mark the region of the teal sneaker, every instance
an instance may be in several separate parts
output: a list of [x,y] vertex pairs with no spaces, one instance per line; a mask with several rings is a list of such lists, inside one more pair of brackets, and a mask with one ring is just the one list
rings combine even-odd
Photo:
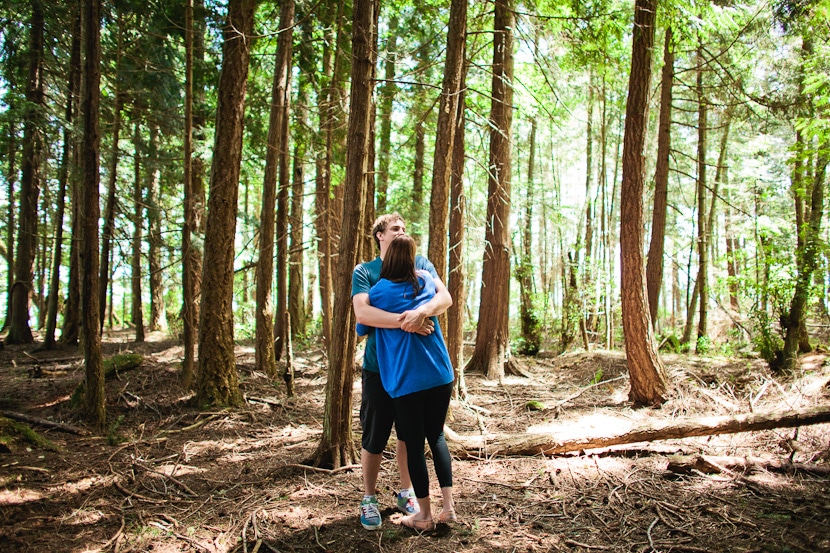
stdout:
[[420,510],[416,499],[411,491],[406,490],[395,494],[397,507],[399,511],[407,515],[418,513]]
[[372,497],[370,498],[365,498],[361,501],[360,508],[360,522],[364,529],[369,530],[376,530],[381,528],[382,520],[376,497]]

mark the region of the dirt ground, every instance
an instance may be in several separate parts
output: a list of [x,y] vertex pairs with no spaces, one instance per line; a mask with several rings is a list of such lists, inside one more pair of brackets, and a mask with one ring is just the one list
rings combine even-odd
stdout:
[[[391,446],[384,460],[378,492],[385,519],[381,531],[369,532],[361,528],[356,515],[362,487],[359,467],[333,472],[302,467],[319,443],[324,407],[325,358],[319,350],[296,352],[297,396],[287,399],[283,388],[254,370],[253,347],[238,346],[237,357],[242,389],[248,401],[242,408],[204,412],[188,407],[189,394],[177,382],[182,346],[157,335],[144,344],[129,343],[126,336],[105,336],[105,356],[128,351],[144,354],[144,364],[107,382],[108,416],[113,423],[108,436],[78,435],[32,423],[32,427],[61,448],[56,452],[17,439],[0,457],[0,550],[7,552],[147,552],[458,552],[809,552],[830,551],[830,481],[826,475],[830,456],[830,425],[643,443],[557,456],[497,457],[483,449],[458,456],[453,464],[459,522],[422,535],[400,526],[391,495],[398,489]],[[674,388],[670,400],[659,409],[633,409],[627,402],[628,380],[624,355],[617,352],[586,352],[523,361],[532,377],[508,377],[501,383],[467,374],[468,400],[453,403],[449,427],[461,435],[527,432],[549,434],[560,440],[577,436],[617,434],[638,425],[703,416],[786,410],[828,404],[830,371],[821,353],[804,358],[801,374],[785,379],[773,379],[762,360],[664,355]],[[0,352],[0,409],[85,428],[68,399],[84,373],[79,350],[46,351],[8,346]],[[667,470],[669,457],[678,454],[740,457],[783,462],[784,470],[753,469],[679,473]],[[355,443],[359,445],[359,378],[356,374],[353,402]],[[441,501],[433,477],[433,497]]]

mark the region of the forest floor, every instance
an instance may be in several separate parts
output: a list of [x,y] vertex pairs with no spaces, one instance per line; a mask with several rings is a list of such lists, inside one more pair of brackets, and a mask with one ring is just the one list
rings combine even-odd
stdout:
[[[55,444],[58,452],[17,440],[0,457],[0,550],[7,552],[267,552],[550,552],[807,552],[830,551],[830,478],[819,475],[830,463],[830,424],[633,444],[556,456],[492,456],[485,449],[458,456],[453,464],[458,522],[421,535],[401,526],[392,506],[398,480],[391,446],[385,456],[378,490],[384,519],[381,531],[365,531],[356,516],[362,489],[359,467],[331,472],[302,466],[319,444],[324,408],[325,358],[318,349],[295,353],[297,395],[293,398],[254,369],[254,348],[240,344],[236,352],[241,384],[247,400],[242,408],[204,412],[188,406],[189,393],[177,382],[183,347],[159,335],[142,344],[130,343],[125,335],[106,335],[104,357],[129,350],[146,356],[142,366],[107,381],[108,417],[114,423],[108,436],[77,435],[35,424],[31,426]],[[804,357],[799,375],[775,379],[758,359],[663,355],[674,387],[670,399],[659,409],[635,409],[627,402],[628,382],[625,356],[618,352],[594,351],[523,360],[531,378],[509,377],[500,383],[467,374],[468,401],[452,404],[449,426],[458,434],[547,433],[562,441],[573,436],[618,434],[634,426],[706,416],[783,410],[830,404],[830,368],[821,352]],[[70,394],[84,376],[79,350],[44,351],[9,345],[0,352],[0,410],[85,427],[69,403]],[[750,459],[754,468],[679,474],[666,469],[671,455],[706,455]],[[355,444],[359,447],[360,376],[356,374],[353,401]],[[760,469],[763,461],[783,461],[784,470]],[[433,479],[433,498],[441,498]]]

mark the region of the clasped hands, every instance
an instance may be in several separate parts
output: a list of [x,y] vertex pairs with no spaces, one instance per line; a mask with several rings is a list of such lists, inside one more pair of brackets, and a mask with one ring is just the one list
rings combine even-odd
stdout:
[[434,324],[432,320],[417,310],[409,310],[400,314],[397,319],[400,324],[400,328],[407,332],[413,332],[423,336],[430,335],[434,330]]

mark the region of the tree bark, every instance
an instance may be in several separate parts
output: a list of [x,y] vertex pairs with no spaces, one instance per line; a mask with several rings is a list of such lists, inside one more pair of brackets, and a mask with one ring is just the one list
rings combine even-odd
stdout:
[[141,116],[139,112],[133,112],[134,135],[133,139],[134,149],[133,210],[133,224],[131,264],[131,321],[135,328],[135,341],[139,343],[144,342],[145,338],[142,293],[141,248],[144,222],[143,211],[144,202],[141,169],[142,171]]
[[303,130],[308,125],[306,107],[308,99],[305,84],[301,81],[298,86],[299,94],[297,109],[297,119],[300,129],[294,141],[293,174],[291,197],[289,258],[288,301],[288,309],[290,316],[291,337],[296,339],[305,335],[307,319],[304,300],[304,252],[303,236],[304,210],[303,206],[304,190],[304,162],[307,149],[306,141],[307,137]]
[[[291,91],[292,57],[294,18],[295,4],[293,0],[284,0],[281,9],[281,31],[279,39],[278,56],[280,71],[286,75],[280,103],[282,115],[278,153],[279,159],[279,182],[277,192],[276,236],[277,246],[277,304],[274,333],[274,350],[276,360],[280,360],[286,343],[287,329],[286,320],[288,289],[288,237],[289,193],[291,186],[291,159],[289,147],[289,119]],[[284,379],[288,374],[283,374]]]
[[506,374],[506,367],[510,359],[508,314],[509,308],[510,255],[509,223],[510,211],[513,84],[513,32],[515,21],[512,0],[496,0],[494,16],[494,43],[489,158],[488,195],[481,296],[475,348],[466,370],[483,372],[488,379],[500,379]]
[[[275,339],[282,345],[281,338],[274,335],[273,283],[274,248],[277,183],[281,164],[286,165],[282,153],[287,147],[284,126],[287,116],[287,99],[290,89],[291,33],[286,31],[293,25],[294,3],[290,1],[281,4],[280,30],[272,88],[264,181],[260,220],[259,257],[256,267],[256,368],[273,379],[277,376]],[[284,283],[277,283],[277,295],[285,296]],[[285,221],[285,206],[280,205],[280,213]],[[280,174],[280,195],[284,185]],[[282,313],[277,309],[277,318],[282,317]],[[281,258],[285,251],[280,251]]]
[[107,291],[110,274],[110,253],[115,225],[117,185],[117,169],[119,156],[118,143],[120,138],[122,93],[120,89],[120,80],[118,74],[120,63],[123,39],[122,38],[123,31],[120,17],[118,17],[118,51],[116,57],[116,70],[113,113],[112,150],[108,173],[108,180],[106,204],[101,241],[100,270],[99,277],[99,306],[100,324],[103,329],[107,304]]
[[[371,78],[374,64],[374,0],[356,0],[354,4],[350,109],[348,130],[349,144],[344,188],[346,193],[343,212],[343,231],[339,243],[336,284],[339,290],[349,289],[353,269],[357,261],[362,223],[361,218],[365,203],[368,163],[373,82]],[[332,332],[332,346],[329,351],[328,374],[322,438],[314,457],[314,466],[336,468],[355,461],[356,453],[352,437],[351,412],[354,371],[355,337],[355,322],[350,295],[343,293],[336,295]]]
[[378,156],[378,173],[376,193],[376,212],[382,214],[387,211],[387,193],[388,189],[391,152],[391,137],[393,104],[398,85],[394,82],[396,67],[397,51],[398,19],[397,15],[391,15],[388,24],[388,28],[384,67],[384,79],[380,94],[380,103],[378,107],[380,114],[380,142]]
[[450,445],[457,444],[461,449],[454,448],[454,455],[464,458],[480,458],[483,449],[487,457],[519,455],[553,455],[588,449],[601,448],[624,444],[701,436],[717,435],[782,428],[789,428],[830,422],[830,407],[822,407],[782,412],[756,413],[731,416],[710,417],[638,427],[622,434],[611,436],[591,436],[559,441],[553,434],[514,434],[483,437],[460,436],[450,432],[446,432]]
[[708,277],[708,245],[710,229],[708,228],[706,215],[707,169],[707,161],[706,157],[708,134],[708,103],[703,91],[703,55],[702,46],[698,48],[696,77],[697,81],[697,95],[699,104],[698,119],[698,145],[697,158],[698,172],[697,176],[698,230],[697,242],[698,254],[698,271],[697,282],[699,309],[696,350],[699,354],[708,339],[708,298],[709,294]]
[[[439,107],[433,166],[433,174],[431,186],[428,257],[433,264],[441,281],[447,282],[447,231],[451,186],[451,175],[459,100],[464,63],[467,19],[467,0],[453,0],[451,5],[443,79]],[[439,320],[446,321],[446,316],[442,316]]]
[[661,87],[657,158],[655,173],[655,185],[650,244],[647,257],[646,275],[649,310],[653,327],[657,328],[659,301],[663,278],[667,208],[668,183],[671,142],[672,91],[674,71],[674,49],[672,43],[672,28],[668,27],[665,34],[664,51],[664,63],[661,76]]
[[534,281],[533,277],[534,267],[532,252],[533,247],[532,238],[534,191],[535,152],[536,147],[537,122],[534,117],[531,121],[531,129],[528,144],[529,153],[528,158],[528,170],[524,217],[522,225],[521,255],[514,272],[520,287],[520,321],[522,342],[519,352],[525,355],[536,355],[541,347],[540,322],[534,306]]
[[235,361],[233,331],[233,279],[234,245],[241,159],[244,109],[255,5],[255,0],[230,0],[228,7],[228,15],[223,30],[223,59],[218,90],[216,137],[214,145],[205,241],[205,254],[202,277],[203,289],[199,334],[199,349],[196,388],[198,405],[236,405],[242,401]]
[[643,190],[644,186],[644,150],[651,70],[651,52],[654,41],[654,26],[657,5],[655,0],[637,0],[635,4],[631,68],[626,113],[623,149],[623,170],[621,190],[621,230],[620,235],[621,263],[622,316],[631,386],[628,398],[635,404],[658,404],[664,402],[668,385],[665,370],[656,348],[647,302],[643,254],[644,236]]
[[80,88],[80,52],[81,42],[80,30],[80,12],[74,19],[72,34],[68,85],[67,90],[60,173],[58,178],[59,184],[57,211],[55,218],[55,241],[50,286],[46,331],[44,338],[44,349],[52,349],[56,346],[55,333],[57,325],[58,299],[60,291],[60,271],[62,256],[63,224],[65,211],[67,183],[70,179],[70,173],[71,159],[74,154],[76,141],[71,128],[74,122],[76,112],[75,107]]
[[160,185],[160,169],[158,165],[159,154],[158,150],[159,130],[157,123],[150,123],[150,127],[146,173],[147,181],[147,199],[148,241],[149,245],[148,254],[150,293],[151,303],[149,328],[153,331],[163,331],[167,329],[167,323],[164,300],[164,289],[163,270],[161,260],[161,251],[164,245],[161,226]]
[[44,54],[44,19],[42,1],[31,0],[31,19],[29,33],[29,59],[24,122],[23,156],[21,167],[21,184],[19,202],[18,230],[14,270],[15,281],[11,288],[11,322],[6,340],[10,344],[23,344],[32,343],[34,339],[29,324],[29,307],[34,281],[33,269],[36,254],[38,217],[37,209],[41,185],[41,167],[43,151],[42,125],[44,106],[43,60]]
[[451,362],[454,369],[455,385],[453,395],[465,399],[467,394],[464,374],[464,345],[463,340],[464,312],[467,300],[466,281],[466,272],[464,264],[465,250],[464,246],[466,219],[466,202],[463,179],[465,155],[465,116],[466,78],[467,66],[465,61],[459,86],[459,94],[454,123],[456,127],[451,166],[451,194],[449,220],[449,272],[447,286],[453,302],[447,312],[445,339]]
[[99,198],[99,173],[100,139],[99,115],[101,64],[100,28],[101,20],[101,0],[84,0],[82,15],[84,52],[82,90],[83,137],[81,149],[81,242],[79,262],[81,278],[80,293],[81,300],[83,345],[85,366],[84,409],[86,417],[99,432],[104,429],[106,422],[105,394],[98,299],[99,240],[98,221],[100,213]]
[[[184,219],[182,227],[182,304],[181,313],[184,350],[180,379],[184,388],[191,388],[195,377],[194,354],[196,341],[197,309],[193,286],[195,266],[199,262],[195,259],[196,251],[193,247],[192,238],[196,223],[193,190],[192,160],[193,154],[193,61],[194,55],[193,0],[185,0],[185,79],[183,151],[183,197]],[[138,220],[135,227],[138,231]]]

